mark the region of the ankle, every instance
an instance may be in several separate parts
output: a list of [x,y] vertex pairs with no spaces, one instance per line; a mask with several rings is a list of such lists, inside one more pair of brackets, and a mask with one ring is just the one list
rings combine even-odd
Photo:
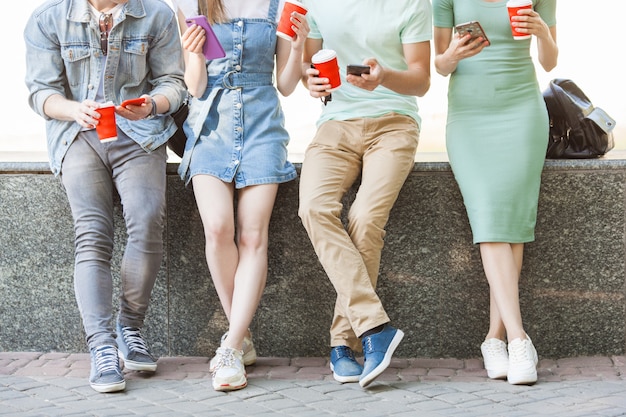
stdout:
[[387,323],[380,325],[373,328],[363,333],[359,338],[362,339],[368,336],[381,332],[384,328],[386,324]]

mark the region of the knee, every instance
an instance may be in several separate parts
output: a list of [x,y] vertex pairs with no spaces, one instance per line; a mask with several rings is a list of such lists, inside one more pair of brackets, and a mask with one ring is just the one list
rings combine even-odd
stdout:
[[317,198],[301,198],[299,205],[298,214],[302,222],[306,229],[310,229],[314,226],[335,221],[340,218],[342,206],[340,202],[333,202]]
[[354,242],[367,241],[372,239],[383,240],[385,233],[384,227],[388,217],[375,213],[377,212],[370,210],[353,206],[348,214],[348,230],[351,237]]
[[234,241],[234,226],[225,222],[215,221],[204,224],[204,231],[206,243],[208,247],[223,247],[227,244],[232,244]]
[[258,229],[254,229],[240,230],[238,237],[238,246],[240,251],[246,251],[255,252],[262,251],[266,252],[268,245],[268,231],[266,230]]
[[137,208],[130,210],[125,210],[124,216],[126,223],[128,235],[136,237],[139,239],[161,239],[163,231],[165,215],[165,206],[146,204],[145,207]]
[[114,243],[114,232],[112,219],[107,219],[103,216],[95,216],[90,219],[81,219],[75,220],[75,249],[77,257],[90,256],[86,254],[100,254],[93,256],[98,257],[102,256],[109,259],[112,254]]

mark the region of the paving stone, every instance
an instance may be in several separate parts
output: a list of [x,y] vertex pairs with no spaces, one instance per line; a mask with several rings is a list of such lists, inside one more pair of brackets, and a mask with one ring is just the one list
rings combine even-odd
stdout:
[[[8,353],[0,354],[0,360],[18,362],[19,366],[14,375],[0,375],[0,416],[100,416],[104,417],[136,415],[194,417],[336,416],[401,417],[418,415],[422,417],[519,416],[613,416],[626,415],[626,380],[617,367],[625,362],[624,357],[569,358],[565,360],[542,360],[539,371],[540,380],[532,386],[515,386],[503,381],[488,380],[478,360],[430,360],[416,359],[398,360],[378,379],[365,390],[355,383],[340,384],[329,375],[327,358],[259,358],[260,366],[249,367],[253,375],[247,388],[227,393],[217,392],[212,389],[210,377],[179,370],[191,365],[206,366],[209,358],[163,358],[159,360],[159,372],[151,376],[134,372],[126,372],[127,388],[123,393],[100,394],[90,388],[85,377],[40,375],[42,369],[83,368],[90,363],[88,355],[74,354]],[[441,374],[441,380],[428,382],[426,372]],[[401,375],[415,377],[413,381],[402,380]]]

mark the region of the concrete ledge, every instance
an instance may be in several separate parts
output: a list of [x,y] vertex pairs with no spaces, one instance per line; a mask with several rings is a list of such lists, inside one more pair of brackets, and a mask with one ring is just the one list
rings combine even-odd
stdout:
[[[542,358],[624,354],[626,346],[625,275],[626,154],[611,152],[607,157],[595,160],[547,161],[545,165],[535,242],[527,245],[521,284],[521,301],[526,327]],[[396,355],[400,357],[480,357],[479,347],[488,325],[488,287],[481,267],[478,249],[473,243],[462,200],[447,161],[418,161],[407,181],[389,221],[380,274],[379,293],[393,322],[407,334]],[[0,163],[0,295],[0,351],[86,351],[82,326],[73,293],[73,228],[69,207],[59,181],[50,174],[47,163]],[[252,327],[259,355],[287,357],[327,356],[328,334],[335,294],[319,263],[297,215],[298,180],[281,185],[271,223],[269,274],[266,289]],[[191,189],[186,189],[176,174],[177,164],[168,165],[168,213],[165,233],[166,253],[153,296],[145,331],[156,354],[163,356],[211,356],[227,324],[206,268],[202,227]],[[119,203],[116,207],[116,240],[124,243],[125,235]],[[122,252],[119,244],[113,260],[116,281]],[[345,199],[348,205],[354,194],[354,188]]]

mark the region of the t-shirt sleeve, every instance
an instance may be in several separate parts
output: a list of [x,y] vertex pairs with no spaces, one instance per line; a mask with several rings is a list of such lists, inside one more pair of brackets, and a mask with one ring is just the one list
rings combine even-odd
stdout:
[[454,27],[454,21],[453,0],[433,0],[433,23],[435,27],[450,28]]
[[[307,13],[306,17],[308,22],[310,31],[309,30],[308,38],[315,39],[322,39],[322,36],[320,32],[317,24],[311,14],[312,13]],[[306,0],[302,1],[302,3],[306,6],[304,7],[308,7],[310,1]]]
[[535,10],[541,17],[548,26],[551,27],[556,25],[556,0],[537,0],[535,6],[534,5]]
[[400,33],[401,42],[404,44],[427,41],[431,40],[433,35],[432,22],[432,8],[429,0],[420,0],[415,2],[415,6],[406,11],[410,14],[406,17],[406,23]]

